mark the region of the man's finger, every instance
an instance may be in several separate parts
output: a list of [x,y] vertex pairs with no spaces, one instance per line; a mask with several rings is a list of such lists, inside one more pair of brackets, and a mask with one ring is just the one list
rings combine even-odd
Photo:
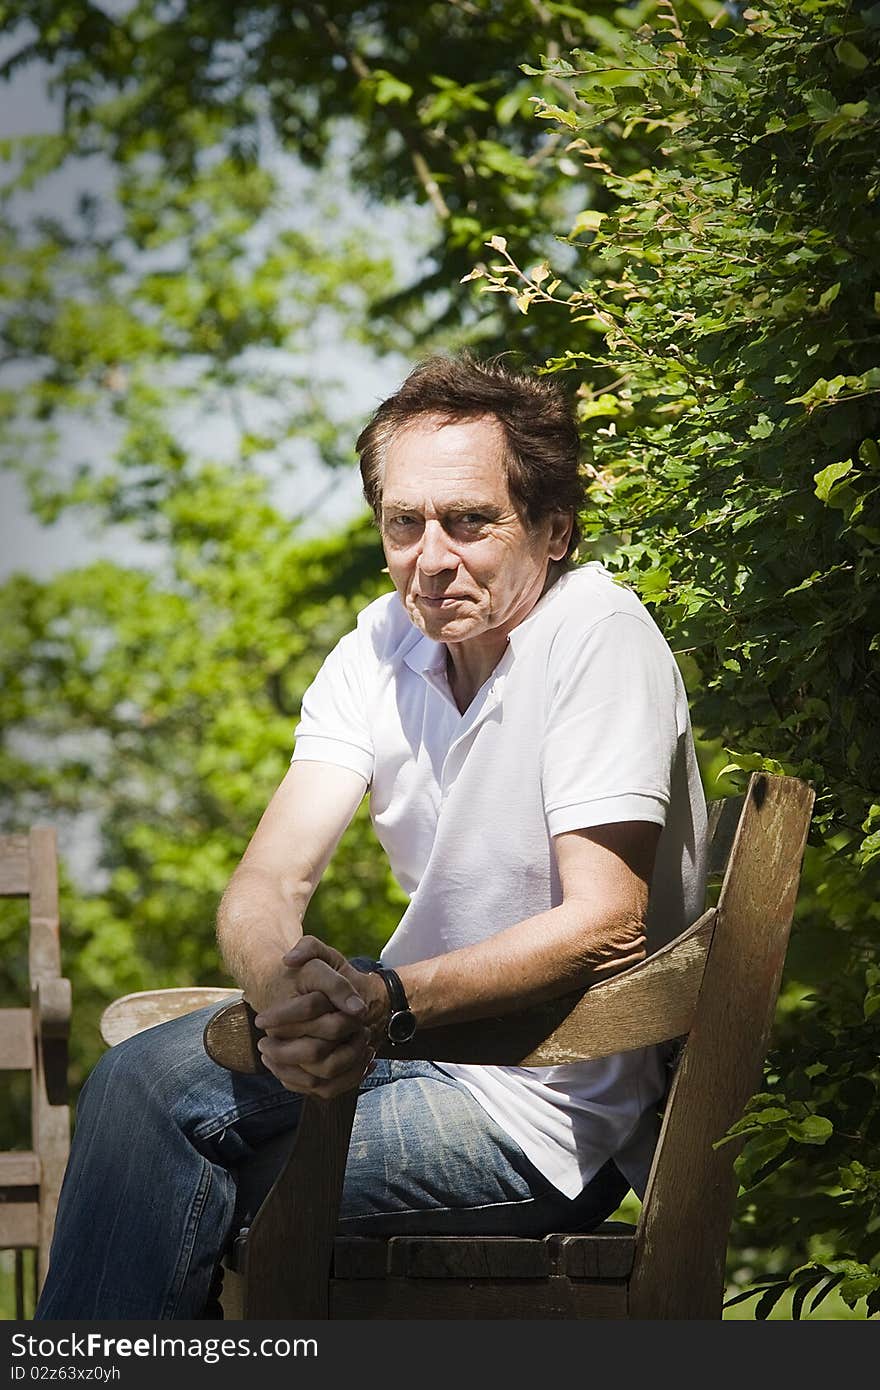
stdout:
[[315,1081],[331,1081],[353,1070],[358,1070],[362,1073],[371,1051],[365,1030],[360,1030],[359,1035],[349,1041],[336,1043],[314,1038],[303,1038],[291,1041],[268,1038],[259,1040],[259,1050],[272,1071],[284,1070],[292,1067],[308,1073]]
[[345,963],[346,959],[339,951],[311,935],[303,935],[283,957],[284,964],[298,969],[308,961],[315,959],[322,960],[336,969]]
[[324,960],[316,959],[307,963],[299,972],[302,979],[308,983],[311,988],[323,992],[330,1001],[345,1012],[356,1016],[364,1012],[366,1003],[348,979]]
[[328,1099],[344,1093],[357,1087],[370,1064],[371,1056],[368,1051],[363,1057],[359,1051],[355,1061],[346,1069],[331,1078],[320,1077],[291,1061],[285,1061],[264,1049],[261,1042],[261,1047],[267,1067],[287,1089],[305,1095]]
[[323,958],[313,957],[300,966],[291,967],[293,988],[305,992],[318,991],[323,993],[335,1007],[346,1013],[356,1016],[363,1013],[366,1007],[365,1003],[351,982]]
[[324,1040],[335,1045],[365,1030],[362,1020],[333,1009],[318,1017],[302,1020],[286,1017],[265,1028],[265,1032],[274,1039],[283,1040],[301,1039],[306,1037]]
[[337,1012],[334,1004],[320,991],[305,991],[276,1002],[260,1012],[255,1019],[256,1026],[268,1031],[289,1024],[299,1024],[313,1022],[326,1015],[331,1016]]

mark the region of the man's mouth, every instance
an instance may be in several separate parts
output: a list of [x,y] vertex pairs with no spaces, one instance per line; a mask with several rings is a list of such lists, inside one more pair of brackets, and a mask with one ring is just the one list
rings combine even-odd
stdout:
[[446,595],[432,596],[421,594],[417,594],[413,596],[417,601],[429,607],[440,608],[460,603],[465,601],[465,596],[453,595]]

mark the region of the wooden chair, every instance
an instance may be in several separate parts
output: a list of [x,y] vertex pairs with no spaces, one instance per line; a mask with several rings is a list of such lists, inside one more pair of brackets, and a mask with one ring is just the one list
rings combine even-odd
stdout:
[[[225,1263],[224,1316],[251,1319],[551,1318],[718,1319],[721,1315],[726,1247],[736,1190],[733,1166],[737,1143],[714,1147],[758,1088],[780,982],[814,796],[813,789],[796,779],[754,774],[743,798],[712,804],[709,823],[710,867],[723,875],[718,901],[675,940],[644,962],[592,988],[518,1015],[426,1031],[394,1056],[487,1064],[557,1065],[678,1038],[681,1042],[638,1224],[607,1223],[591,1234],[553,1233],[541,1239],[505,1237],[338,1237],[335,1232],[356,1094],[326,1102],[308,1100],[286,1163],[248,1230],[239,1236]],[[250,1009],[235,991],[209,1023],[204,1033],[208,1055],[233,1070],[252,1072],[261,1066]],[[107,1010],[107,1027],[126,1037],[126,1000]]]
[[25,1301],[23,1251],[32,1247],[37,1253],[35,1270],[36,1298],[46,1273],[60,1187],[69,1153],[70,1123],[67,1090],[67,1044],[71,1015],[71,990],[69,981],[61,976],[56,837],[53,828],[43,827],[21,834],[0,837],[0,897],[29,899],[28,967],[30,990],[30,1007],[0,1008],[0,1070],[30,1073],[31,1109],[31,1149],[0,1152],[0,1248],[15,1250],[16,1316],[24,1317]]

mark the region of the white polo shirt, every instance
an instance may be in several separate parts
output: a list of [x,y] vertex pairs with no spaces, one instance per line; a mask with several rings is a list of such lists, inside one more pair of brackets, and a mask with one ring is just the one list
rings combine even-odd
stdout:
[[[394,592],[372,602],[331,652],[304,697],[293,758],[335,763],[360,773],[369,786],[372,824],[410,904],[380,956],[388,966],[399,966],[464,947],[559,904],[562,898],[552,839],[565,831],[639,819],[663,825],[650,894],[647,932],[649,953],[677,935],[703,911],[705,807],[683,682],[669,647],[640,601],[596,563],[564,574],[511,633],[506,651],[463,715],[457,708],[446,677],[446,647],[419,633]],[[650,1047],[591,1062],[542,1069],[441,1064],[444,1071],[459,1078],[555,1187],[573,1198],[612,1155],[638,1194],[643,1192],[657,1129],[656,1106],[665,1086],[664,1049]]]

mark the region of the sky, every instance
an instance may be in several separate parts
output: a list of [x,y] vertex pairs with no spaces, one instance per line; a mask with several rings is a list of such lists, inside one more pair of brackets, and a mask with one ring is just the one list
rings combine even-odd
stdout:
[[[105,555],[124,563],[150,566],[159,562],[159,551],[122,528],[100,527],[82,515],[65,514],[52,526],[41,525],[30,513],[25,487],[16,475],[0,467],[0,581],[15,570],[40,578]],[[290,514],[311,513],[303,534],[333,530],[365,509],[356,468],[333,477],[302,448],[273,496],[279,507]],[[45,71],[31,65],[0,86],[0,138],[57,131],[60,113],[46,91]],[[379,401],[397,386],[408,365],[403,359],[377,360],[367,349],[346,346],[346,413],[365,421]],[[72,207],[87,177],[89,187],[111,187],[109,173],[91,161],[87,172],[82,165],[55,175],[32,193],[21,208],[27,215],[43,212],[62,214]],[[414,207],[381,213],[377,232],[386,234],[406,263],[398,267],[404,276],[414,271],[428,231],[430,212]],[[112,449],[112,439],[74,419],[63,424],[65,463],[88,459],[95,464]],[[217,416],[211,413],[194,422],[201,452],[221,456],[229,450],[230,436]],[[318,349],[313,360],[317,372],[339,373],[339,349],[332,333]],[[353,222],[364,215],[355,195],[342,189],[342,220],[348,207]],[[18,47],[21,39],[0,41],[0,61]],[[8,366],[0,379],[5,386],[15,383]],[[297,172],[291,168],[288,173],[293,182]]]

